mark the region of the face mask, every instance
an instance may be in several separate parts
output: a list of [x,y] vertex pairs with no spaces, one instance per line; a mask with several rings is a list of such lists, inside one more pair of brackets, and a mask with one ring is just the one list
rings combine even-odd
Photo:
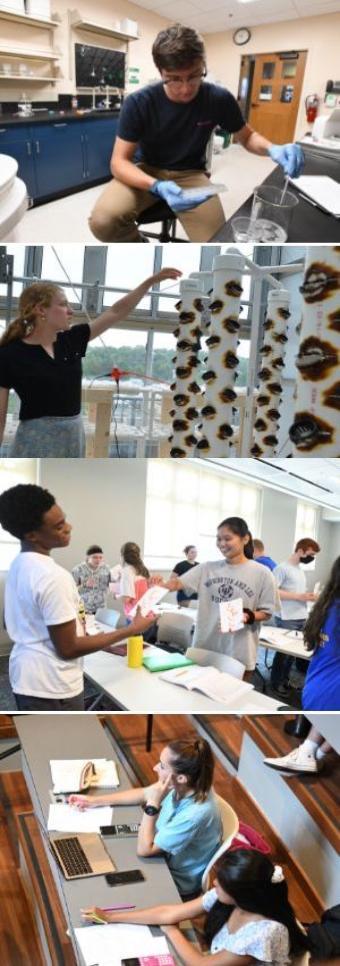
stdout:
[[300,558],[300,562],[304,564],[308,564],[312,562],[314,560],[314,556],[312,555],[307,555],[305,556]]

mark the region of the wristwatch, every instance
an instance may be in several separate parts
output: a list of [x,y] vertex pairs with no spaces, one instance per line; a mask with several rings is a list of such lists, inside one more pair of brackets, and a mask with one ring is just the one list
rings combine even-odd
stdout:
[[151,804],[144,804],[143,806],[143,810],[147,815],[151,816],[155,816],[159,814],[160,812],[160,808],[155,806]]

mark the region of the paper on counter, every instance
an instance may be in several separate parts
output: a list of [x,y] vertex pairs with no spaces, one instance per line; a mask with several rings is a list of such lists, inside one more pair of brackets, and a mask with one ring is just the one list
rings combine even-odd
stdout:
[[86,833],[99,832],[100,826],[111,825],[113,816],[113,809],[109,806],[101,806],[81,811],[65,803],[56,803],[49,806],[48,831],[54,831],[76,833]]
[[139,608],[143,617],[145,617],[152,613],[156,606],[164,596],[169,593],[169,589],[158,585],[156,585],[149,588],[140,599],[130,612],[129,616],[135,616],[138,608]]
[[[69,759],[65,760],[51,760],[50,764],[53,786],[53,793],[74,792],[80,791],[80,779],[81,773],[88,760],[84,759]],[[105,759],[94,759],[90,759],[95,767],[97,780],[94,784],[93,788],[113,788],[119,786],[119,780],[117,768],[114,761]]]
[[150,955],[163,955],[169,953],[169,948],[165,936],[154,937],[147,926],[119,924],[110,924],[105,926],[95,925],[75,929],[75,935],[77,943],[81,951],[85,966],[121,966],[121,960],[127,958],[137,958]]
[[303,175],[296,178],[291,178],[290,181],[295,187],[319,206],[332,214],[336,218],[340,218],[340,185],[333,179],[328,176],[316,175]]
[[223,601],[219,603],[221,627],[222,633],[235,632],[244,628],[243,613],[243,602],[241,598],[239,598],[229,601]]

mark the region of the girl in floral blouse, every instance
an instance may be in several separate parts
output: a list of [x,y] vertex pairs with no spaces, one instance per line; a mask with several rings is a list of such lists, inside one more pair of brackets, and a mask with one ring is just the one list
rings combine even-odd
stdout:
[[[216,875],[213,888],[195,900],[176,905],[167,905],[129,912],[105,912],[98,908],[84,910],[84,919],[111,922],[129,922],[137,924],[159,924],[180,959],[188,966],[245,966],[255,961],[283,966],[290,962],[290,955],[302,953],[307,947],[307,938],[298,925],[292,908],[289,902],[287,885],[281,867],[275,866],[267,856],[255,851],[240,849],[224,853],[216,865]],[[180,922],[200,916],[206,911],[205,938],[211,952],[206,954],[200,952],[179,929]]]

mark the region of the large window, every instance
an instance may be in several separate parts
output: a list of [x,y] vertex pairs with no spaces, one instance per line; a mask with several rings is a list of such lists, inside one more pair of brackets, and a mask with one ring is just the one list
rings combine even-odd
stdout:
[[[32,459],[4,459],[0,461],[0,494],[14,485],[25,483],[35,483],[37,480],[37,461]],[[13,537],[0,526],[0,570],[4,571],[8,569],[12,561],[18,552],[19,546],[19,541]]]
[[234,514],[245,518],[252,532],[258,531],[260,508],[260,489],[256,486],[235,481],[223,470],[206,468],[193,461],[152,460],[148,462],[144,552],[147,563],[152,569],[171,569],[176,562],[183,557],[183,547],[189,543],[197,545],[199,552],[199,560],[218,559],[220,555],[216,547],[216,527],[225,518]]

